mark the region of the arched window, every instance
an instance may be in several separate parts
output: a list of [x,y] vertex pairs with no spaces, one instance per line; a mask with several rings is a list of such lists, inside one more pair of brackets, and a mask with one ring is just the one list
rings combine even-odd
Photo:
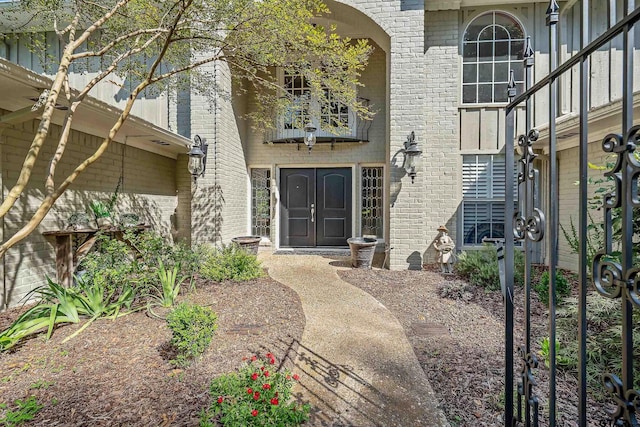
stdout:
[[524,32],[522,26],[512,17],[505,13],[493,11],[479,16],[470,23],[464,34],[462,50],[463,62],[462,100],[464,104],[472,103],[501,103],[507,101],[507,87],[509,79],[509,70],[514,69],[518,93],[522,92],[523,80],[523,70]]

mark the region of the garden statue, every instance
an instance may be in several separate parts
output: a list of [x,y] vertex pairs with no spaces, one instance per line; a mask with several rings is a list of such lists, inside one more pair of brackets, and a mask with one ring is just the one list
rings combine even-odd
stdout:
[[448,230],[443,224],[437,229],[440,233],[439,235],[435,240],[433,245],[438,254],[437,256],[437,260],[440,264],[442,273],[452,273],[452,266],[455,257],[454,253],[455,245],[453,239],[448,234]]

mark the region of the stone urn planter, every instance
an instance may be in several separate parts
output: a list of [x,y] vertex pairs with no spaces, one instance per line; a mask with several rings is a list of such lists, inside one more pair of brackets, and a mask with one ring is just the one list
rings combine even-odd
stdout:
[[360,268],[371,269],[377,243],[377,239],[366,237],[354,237],[347,239],[351,253],[351,265],[355,268]]
[[249,253],[257,255],[258,251],[259,244],[261,240],[261,236],[242,236],[238,237],[232,238],[232,242]]

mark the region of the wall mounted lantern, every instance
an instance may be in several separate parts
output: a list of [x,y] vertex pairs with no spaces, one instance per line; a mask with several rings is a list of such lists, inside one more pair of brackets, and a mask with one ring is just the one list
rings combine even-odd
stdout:
[[415,139],[415,134],[413,130],[404,143],[404,167],[407,173],[411,178],[412,185],[414,182],[414,180],[417,173],[416,168],[418,164],[422,152],[419,148]]
[[199,135],[195,135],[193,144],[190,150],[187,154],[189,156],[188,169],[192,176],[195,182],[199,176],[203,176],[206,168],[206,160],[208,145],[205,138],[201,138]]
[[305,135],[304,138],[304,142],[310,152],[316,142],[316,127],[312,125],[314,124],[309,123],[308,122],[304,128]]

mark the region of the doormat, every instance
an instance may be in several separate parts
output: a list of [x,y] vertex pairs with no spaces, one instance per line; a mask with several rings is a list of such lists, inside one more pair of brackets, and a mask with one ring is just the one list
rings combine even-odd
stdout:
[[282,249],[274,252],[273,255],[310,255],[327,256],[348,257],[351,255],[349,249],[304,249],[282,250]]

